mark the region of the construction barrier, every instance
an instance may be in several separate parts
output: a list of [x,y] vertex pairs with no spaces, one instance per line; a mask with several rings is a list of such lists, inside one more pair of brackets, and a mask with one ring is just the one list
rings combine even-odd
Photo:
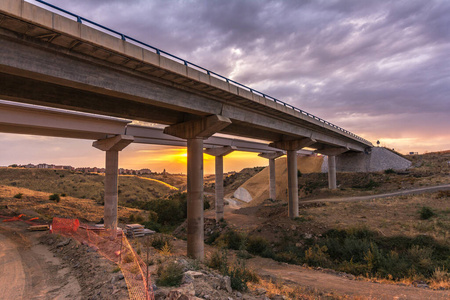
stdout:
[[123,232],[119,227],[116,231],[105,229],[102,225],[94,226],[79,223],[78,219],[68,219],[54,218],[52,225],[52,232],[73,238],[81,243],[94,249],[101,255],[119,266],[126,282],[130,299],[143,300],[154,299],[151,283],[148,276],[147,265],[133,248]]

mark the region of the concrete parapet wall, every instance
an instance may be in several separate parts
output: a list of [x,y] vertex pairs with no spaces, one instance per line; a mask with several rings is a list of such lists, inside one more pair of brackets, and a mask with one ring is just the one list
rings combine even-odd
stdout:
[[336,167],[338,172],[372,172],[383,171],[388,169],[399,170],[404,170],[409,168],[412,163],[408,160],[389,150],[381,147],[373,147],[371,153],[345,153],[336,157]]

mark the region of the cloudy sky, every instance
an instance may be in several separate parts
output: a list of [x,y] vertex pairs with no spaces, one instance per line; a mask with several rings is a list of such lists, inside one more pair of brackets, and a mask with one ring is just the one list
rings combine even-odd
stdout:
[[[202,1],[138,0],[133,1],[105,0],[47,0],[51,3],[145,42],[282,100],[327,120],[370,140],[405,153],[412,151],[424,152],[450,149],[450,1],[381,1],[331,1],[275,1],[253,0]],[[26,153],[25,160],[54,162],[63,160],[73,165],[103,164],[103,156],[89,148],[89,142],[1,135],[0,142],[8,141],[13,149],[23,147],[24,140],[34,147],[33,154]],[[0,166],[17,161],[24,162],[20,151],[12,154],[10,149],[0,149]],[[130,157],[137,152],[144,162],[151,151],[158,153],[156,148],[134,148],[127,151]],[[125,167],[148,167],[155,170],[160,169],[126,157],[121,164]],[[254,164],[261,164],[261,160],[255,160]]]

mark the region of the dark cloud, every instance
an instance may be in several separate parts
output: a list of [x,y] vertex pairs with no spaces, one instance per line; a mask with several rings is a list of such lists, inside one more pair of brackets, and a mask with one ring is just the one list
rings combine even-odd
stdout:
[[[371,130],[383,130],[385,124],[402,125],[395,121],[395,115],[414,118],[418,114],[450,114],[450,64],[447,57],[450,52],[450,1],[441,0],[375,1],[348,0],[344,1],[278,1],[236,0],[222,1],[178,0],[174,1],[154,0],[117,1],[62,0],[50,2],[93,20],[260,90],[338,124],[343,113],[356,119],[359,115],[383,119],[383,126],[374,123]],[[421,119],[421,121],[434,126],[450,127],[446,118]],[[357,132],[364,127],[352,122],[350,130]]]

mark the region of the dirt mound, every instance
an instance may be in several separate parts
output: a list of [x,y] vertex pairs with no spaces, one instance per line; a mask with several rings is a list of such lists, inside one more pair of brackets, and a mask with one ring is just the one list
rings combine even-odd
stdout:
[[[252,206],[261,204],[264,200],[269,198],[269,168],[267,167],[241,185],[240,187],[248,191],[252,198],[248,205]],[[276,196],[277,200],[283,200],[287,201],[287,175],[286,158],[284,157],[275,160],[277,194]],[[323,156],[303,156],[298,158],[297,165],[300,172],[304,174],[311,173],[320,173],[321,171],[323,160]]]

